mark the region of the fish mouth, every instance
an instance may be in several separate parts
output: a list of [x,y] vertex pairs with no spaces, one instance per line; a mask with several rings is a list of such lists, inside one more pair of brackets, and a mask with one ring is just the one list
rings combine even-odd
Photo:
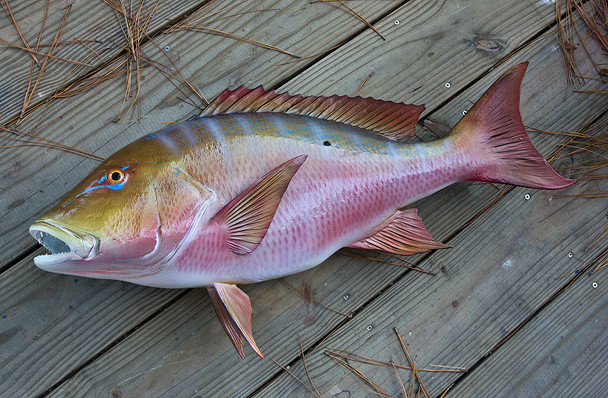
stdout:
[[99,240],[94,236],[90,234],[77,231],[57,224],[48,220],[38,220],[30,227],[29,233],[51,253],[34,257],[34,264],[40,268],[49,271],[59,272],[62,264],[73,261],[84,260],[88,260],[96,256],[99,251]]

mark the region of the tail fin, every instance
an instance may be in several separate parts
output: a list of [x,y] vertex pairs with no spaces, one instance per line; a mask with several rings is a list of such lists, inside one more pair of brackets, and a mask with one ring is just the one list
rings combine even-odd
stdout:
[[535,188],[548,189],[563,188],[573,184],[575,180],[566,179],[556,173],[537,150],[526,133],[519,110],[520,87],[529,62],[524,62],[510,69],[497,80],[483,95],[466,115],[450,132],[450,136],[456,141],[457,145],[469,153],[477,165],[467,179],[472,180],[498,182]]

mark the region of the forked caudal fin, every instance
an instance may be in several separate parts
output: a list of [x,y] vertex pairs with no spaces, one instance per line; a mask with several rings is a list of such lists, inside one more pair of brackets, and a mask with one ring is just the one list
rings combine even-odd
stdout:
[[510,69],[504,74],[487,90],[466,115],[452,130],[449,136],[454,139],[458,148],[467,151],[478,163],[467,177],[468,180],[490,181],[542,189],[559,189],[573,184],[575,180],[566,179],[556,173],[537,150],[526,133],[519,110],[520,87],[529,62],[524,62]]

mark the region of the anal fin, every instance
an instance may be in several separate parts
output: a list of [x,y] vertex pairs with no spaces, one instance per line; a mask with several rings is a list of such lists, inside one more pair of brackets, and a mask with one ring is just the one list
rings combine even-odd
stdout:
[[449,246],[442,243],[434,239],[429,233],[418,215],[416,209],[407,209],[398,211],[379,226],[377,232],[370,236],[354,243],[349,247],[378,250],[399,255],[409,255],[425,252],[434,249],[448,248]]
[[212,287],[208,288],[214,308],[223,327],[239,354],[244,358],[241,336],[244,336],[255,352],[262,358],[264,357],[253,339],[251,322],[252,308],[250,300],[247,294],[234,285],[222,283],[215,283]]

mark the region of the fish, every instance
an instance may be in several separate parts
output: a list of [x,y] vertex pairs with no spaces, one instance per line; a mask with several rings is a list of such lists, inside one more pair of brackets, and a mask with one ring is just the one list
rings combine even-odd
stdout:
[[488,89],[446,137],[430,142],[412,143],[405,139],[413,136],[424,106],[345,96],[311,97],[243,87],[224,91],[196,117],[149,134],[120,149],[104,161],[57,204],[32,224],[28,232],[51,253],[34,257],[34,264],[42,270],[65,274],[122,281],[163,288],[207,288],[215,312],[238,353],[244,358],[243,338],[262,359],[251,328],[252,306],[249,297],[238,286],[287,276],[315,267],[343,247],[367,249],[404,256],[449,247],[432,237],[415,210],[406,206],[451,184],[464,181],[488,181],[542,189],[562,189],[576,182],[558,175],[535,148],[524,127],[519,108],[521,86],[528,63],[524,62],[509,69]]

